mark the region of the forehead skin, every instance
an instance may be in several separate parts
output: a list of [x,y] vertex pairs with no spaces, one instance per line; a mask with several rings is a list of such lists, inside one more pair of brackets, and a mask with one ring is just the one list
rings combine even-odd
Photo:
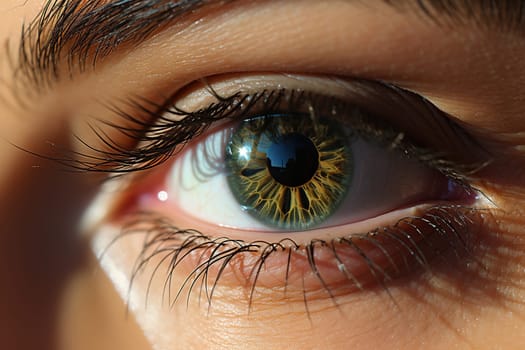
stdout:
[[[97,183],[63,172],[52,163],[23,152],[12,145],[31,145],[44,153],[55,143],[67,143],[71,135],[64,128],[65,116],[50,109],[70,105],[96,115],[100,107],[84,100],[85,95],[102,90],[115,97],[123,90],[142,92],[150,85],[184,84],[198,77],[222,73],[241,67],[246,70],[284,70],[292,66],[296,70],[315,71],[319,66],[328,67],[330,62],[315,59],[313,51],[301,58],[293,51],[304,48],[299,43],[279,42],[279,34],[266,41],[260,32],[253,34],[252,46],[240,45],[244,38],[239,34],[223,39],[227,45],[216,40],[217,33],[203,24],[209,35],[201,35],[201,42],[188,44],[193,51],[179,49],[178,45],[188,39],[185,35],[168,31],[160,33],[140,47],[112,60],[95,73],[88,73],[78,80],[63,83],[47,96],[31,100],[29,109],[21,109],[12,93],[12,68],[6,55],[0,55],[0,205],[0,349],[132,349],[141,350],[153,348],[135,322],[133,312],[127,318],[125,305],[84,240],[77,236],[77,222],[87,204],[97,192]],[[376,14],[361,10],[366,16],[355,16],[356,25],[352,37],[340,37],[341,41],[351,42],[360,47],[352,57],[338,57],[359,67],[366,60],[368,69],[351,73],[374,78],[379,77],[400,82],[431,98],[437,105],[455,115],[465,116],[464,123],[492,130],[500,137],[493,143],[508,144],[518,153],[523,151],[525,126],[521,118],[523,93],[523,71],[519,53],[525,53],[521,38],[496,32],[492,41],[489,34],[465,31],[465,37],[446,45],[437,37],[433,45],[423,46],[434,33],[426,19],[418,22],[413,15],[410,20],[420,25],[406,41],[398,42],[375,33],[396,34],[401,17],[391,22],[372,20]],[[456,317],[445,337],[430,324],[423,340],[417,339],[412,344],[437,344],[444,339],[465,339],[457,348],[479,348],[493,344],[511,349],[523,344],[524,314],[521,303],[495,303],[477,305],[475,297],[466,293],[464,299],[452,300],[449,312],[436,313],[435,322],[441,325]],[[15,48],[22,24],[34,18],[44,3],[38,0],[1,0],[0,5],[0,42],[8,38]],[[523,185],[516,181],[524,172],[518,170],[523,160],[512,154],[516,162],[515,171],[497,185],[505,190],[513,221],[502,226],[503,220],[491,227],[501,236],[508,236],[519,244],[521,237],[517,232],[523,227]],[[214,323],[194,316],[188,323],[196,342],[199,331],[207,335],[206,341],[216,335],[232,342],[242,339],[248,344],[258,344],[270,338],[270,320],[261,320],[262,329],[250,329],[251,337],[245,337],[242,326],[225,332],[223,328],[236,322],[224,318]],[[501,256],[513,256],[505,271],[516,285],[488,285],[483,295],[490,296],[509,291],[515,301],[523,300],[525,293],[519,282],[524,279],[519,269],[525,263],[518,250],[508,246]],[[280,50],[273,57],[268,49],[264,54],[273,61],[262,66],[256,65],[262,55],[255,55],[257,46],[270,41],[280,43]],[[164,49],[167,57],[179,57],[188,75],[183,77],[166,62],[147,52]],[[382,338],[392,326],[386,316],[382,324],[358,328],[365,333],[383,331]],[[211,22],[235,27],[234,16],[210,18]],[[308,340],[308,332],[296,326],[289,338]],[[306,37],[315,24],[296,18],[298,24]],[[174,324],[166,324],[166,332],[157,335],[159,339],[173,336]],[[293,318],[283,318],[274,332],[287,329]],[[353,343],[366,349],[366,344],[356,335]],[[134,67],[142,79],[131,76],[128,67]],[[241,24],[248,30],[253,22],[246,17]],[[274,28],[286,29],[286,23],[273,23]],[[441,299],[431,294],[425,302],[433,307],[432,298]],[[420,302],[422,312],[431,312]],[[243,53],[242,57],[232,56],[231,52]],[[218,69],[216,62],[226,57]],[[325,39],[335,47],[338,42]],[[268,22],[274,15],[268,11]],[[216,61],[209,55],[213,50]]]

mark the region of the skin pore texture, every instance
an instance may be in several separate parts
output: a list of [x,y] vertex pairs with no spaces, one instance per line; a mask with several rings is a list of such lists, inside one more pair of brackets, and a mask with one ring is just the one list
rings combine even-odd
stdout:
[[[0,4],[0,40],[7,43],[0,55],[0,213],[0,348],[11,349],[310,349],[521,349],[525,343],[525,243],[523,228],[525,224],[525,105],[525,37],[520,26],[508,26],[457,10],[459,21],[436,10],[426,14],[410,1],[398,8],[381,1],[253,1],[213,2],[155,30],[142,40],[124,42],[108,55],[101,55],[94,67],[88,57],[86,67],[68,66],[64,50],[57,65],[57,78],[38,86],[22,72],[17,74],[21,27],[37,15],[46,2],[41,0],[2,0]],[[271,88],[297,89],[356,98],[356,92],[347,92],[342,81],[355,88],[361,80],[385,82],[422,96],[468,133],[490,158],[465,178],[482,193],[475,201],[466,236],[469,254],[449,249],[424,268],[415,268],[387,282],[361,288],[348,288],[330,280],[328,290],[316,277],[302,251],[296,254],[286,293],[283,276],[287,255],[272,254],[260,277],[260,288],[251,288],[250,256],[233,260],[217,283],[211,303],[198,282],[192,293],[185,287],[175,303],[174,298],[200,257],[189,257],[170,275],[170,293],[165,286],[168,266],[158,254],[138,273],[133,273],[138,257],[143,250],[144,234],[121,235],[125,214],[141,208],[141,194],[154,191],[174,162],[169,160],[142,174],[128,174],[104,184],[107,173],[90,171],[75,172],[56,161],[67,150],[82,153],[74,156],[87,161],[111,147],[99,137],[131,150],[137,146],[121,130],[137,125],[115,111],[131,114],[140,108],[128,102],[133,98],[158,106],[168,102],[186,110],[203,108],[216,97],[210,87],[220,96]],[[293,232],[296,242],[366,231],[408,215],[416,215],[431,203],[422,202],[418,208],[377,218],[375,222],[335,229],[320,228],[308,233]],[[212,234],[210,223],[195,223],[169,206],[165,216],[178,225]],[[479,159],[465,147],[457,149],[458,157]],[[370,274],[369,266],[355,263],[355,274]],[[209,269],[210,281],[218,276],[218,266]],[[243,232],[221,230],[241,240]],[[320,264],[321,274],[330,275],[330,266]],[[431,146],[444,148],[454,142],[437,142]],[[267,232],[253,239],[272,240]],[[356,253],[348,261],[358,261]]]

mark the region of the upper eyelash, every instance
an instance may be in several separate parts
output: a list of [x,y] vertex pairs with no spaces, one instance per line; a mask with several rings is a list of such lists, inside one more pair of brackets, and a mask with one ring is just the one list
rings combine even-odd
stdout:
[[[197,111],[189,112],[181,110],[173,106],[169,109],[150,101],[144,99],[139,102],[131,101],[127,104],[135,111],[139,111],[144,117],[137,117],[119,108],[113,108],[113,112],[131,123],[136,127],[123,127],[115,123],[105,122],[102,123],[122,133],[137,144],[147,141],[146,145],[131,149],[113,142],[111,138],[99,128],[91,127],[96,136],[107,146],[108,150],[96,149],[79,139],[89,150],[93,151],[98,155],[89,155],[85,153],[76,153],[62,162],[77,170],[121,174],[146,170],[158,166],[173,156],[177,146],[185,144],[201,134],[213,123],[231,116],[248,96],[241,97],[239,93],[225,98],[217,95],[218,102]],[[183,120],[176,121],[166,118],[165,113],[180,116]],[[261,98],[262,94],[255,98]]]
[[[216,98],[216,102],[195,111],[186,111],[176,107],[171,99],[160,105],[145,99],[128,102],[128,107],[140,116],[134,115],[121,108],[111,107],[112,111],[122,118],[131,123],[132,127],[125,127],[116,123],[106,121],[101,123],[116,130],[135,143],[136,147],[130,149],[117,143],[99,127],[91,126],[93,133],[102,141],[106,149],[96,148],[79,139],[90,152],[72,152],[64,157],[53,158],[70,168],[82,171],[111,173],[113,177],[123,174],[151,169],[165,162],[182,149],[188,142],[202,134],[216,122],[224,120],[235,120],[247,118],[256,106],[259,114],[275,112],[276,107],[286,102],[286,110],[292,110],[298,106],[304,106],[305,102],[311,105],[315,111],[330,107],[348,108],[348,104],[334,97],[320,95],[302,90],[267,90],[251,93],[238,92],[226,97],[219,95],[212,87],[208,86],[209,93]],[[352,123],[354,129],[376,141],[381,137],[386,147],[399,149],[407,155],[421,161],[460,183],[466,182],[467,177],[477,172],[491,162],[489,158],[474,161],[466,163],[462,163],[448,159],[449,154],[438,152],[428,146],[416,145],[411,139],[411,135],[407,135],[388,126],[388,122],[374,120],[361,116],[359,120],[341,118],[344,124]],[[440,113],[429,102],[417,95],[420,99],[411,102],[421,104],[428,110],[429,118],[449,118],[436,114]],[[402,98],[404,103],[410,102],[408,92],[402,89],[385,83],[373,82],[387,88]],[[454,136],[462,139],[466,145],[476,143],[456,125],[451,125],[450,129],[454,131]],[[170,115],[177,116],[178,120],[171,119]],[[265,107],[261,111],[260,103]],[[334,119],[339,116],[329,116]]]

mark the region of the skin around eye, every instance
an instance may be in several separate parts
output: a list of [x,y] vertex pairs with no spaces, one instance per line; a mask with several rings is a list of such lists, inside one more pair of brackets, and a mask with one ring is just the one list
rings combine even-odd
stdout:
[[[311,300],[334,298],[385,283],[426,266],[433,257],[448,251],[458,253],[464,250],[480,219],[475,208],[475,191],[457,177],[452,178],[439,166],[432,168],[431,164],[442,164],[425,152],[421,153],[408,140],[410,135],[393,131],[383,124],[380,129],[367,120],[375,118],[361,110],[296,90],[277,93],[264,89],[263,98],[254,91],[251,99],[241,98],[242,104],[232,98],[230,108],[224,109],[242,121],[222,124],[192,141],[149,177],[133,179],[126,198],[116,210],[116,227],[121,226],[120,237],[144,234],[144,241],[133,272],[135,277],[152,261],[159,259],[154,275],[160,269],[186,276],[177,285],[169,276],[161,290],[168,290],[166,299],[170,304],[179,300],[181,295],[196,293],[210,304],[217,287],[244,288],[247,308],[251,308],[257,295],[278,291],[299,300],[307,295]],[[320,219],[319,226],[282,229],[279,224],[269,225],[264,217],[243,212],[243,206],[229,181],[242,174],[242,169],[234,172],[228,165],[228,147],[237,147],[239,133],[258,140],[265,131],[282,129],[287,136],[288,124],[294,125],[292,134],[311,140],[316,140],[316,130],[327,124],[339,131],[325,134],[327,140],[311,141],[313,146],[328,142],[331,137],[339,137],[342,152],[352,166],[342,165],[339,171],[350,179],[345,185],[341,201],[330,217]],[[254,142],[252,155],[261,153],[256,147],[272,148],[272,135],[267,140]],[[264,161],[267,178],[271,176],[266,154],[256,156]],[[323,172],[331,163],[323,164],[320,154],[316,171]],[[218,106],[213,103],[198,113],[204,113]],[[265,113],[257,112],[259,103],[267,108]],[[246,101],[252,102],[247,109],[242,106]],[[174,123],[183,123],[184,119],[177,118]],[[161,122],[169,123],[169,117],[164,117]],[[283,186],[276,180],[271,186]],[[331,116],[324,121],[320,118],[327,114]],[[270,96],[280,96],[270,103]],[[312,181],[301,177],[301,182]],[[310,114],[300,114],[305,109]]]

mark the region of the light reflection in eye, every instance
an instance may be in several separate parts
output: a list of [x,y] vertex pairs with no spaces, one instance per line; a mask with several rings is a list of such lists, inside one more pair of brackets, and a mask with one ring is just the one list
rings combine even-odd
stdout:
[[168,192],[164,191],[159,191],[157,195],[157,198],[162,202],[166,202],[169,198]]
[[238,152],[238,157],[244,160],[249,160],[249,155],[250,155],[252,151],[250,147],[243,146],[245,147],[241,147]]

